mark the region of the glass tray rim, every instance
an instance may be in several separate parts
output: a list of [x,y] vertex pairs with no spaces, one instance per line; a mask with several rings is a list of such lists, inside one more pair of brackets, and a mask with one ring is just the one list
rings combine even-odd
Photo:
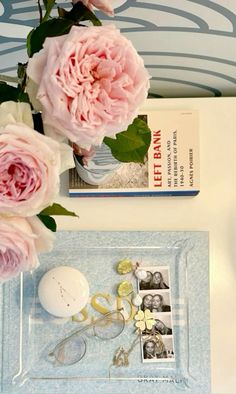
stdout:
[[[117,249],[121,248],[136,249],[145,249],[149,248],[154,249],[167,248],[171,249],[179,246],[165,246],[165,237],[168,236],[174,241],[178,241],[186,238],[191,240],[201,239],[208,243],[208,232],[204,231],[167,231],[163,232],[143,231],[111,231],[97,232],[85,231],[81,232],[69,231],[63,231],[62,233],[70,233],[70,235],[80,235],[83,249],[101,249],[99,250],[116,248]],[[1,319],[0,326],[0,334],[3,339],[3,319]],[[0,347],[0,357],[1,363],[3,356],[3,350],[1,345]],[[92,240],[100,245],[93,246],[89,245]],[[0,299],[3,297],[3,288],[1,286]],[[1,305],[1,315],[3,318],[4,309]],[[2,376],[3,378],[3,366],[0,364]],[[138,243],[142,241],[143,245],[139,247]],[[1,392],[5,394],[4,388],[3,386]],[[156,245],[153,246],[153,242],[157,242],[158,246]],[[133,380],[133,378],[129,378],[126,380]],[[119,242],[116,241],[118,236]],[[106,246],[104,246],[104,242],[106,242]],[[128,239],[128,245],[126,244]],[[88,380],[92,380],[89,377]],[[93,380],[99,380],[98,378]]]

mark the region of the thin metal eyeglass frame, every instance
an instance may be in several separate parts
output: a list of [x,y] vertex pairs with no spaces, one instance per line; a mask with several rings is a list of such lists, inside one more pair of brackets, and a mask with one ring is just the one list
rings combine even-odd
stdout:
[[[75,336],[79,336],[90,328],[95,326],[100,322],[105,320],[106,318],[115,314],[119,314],[121,318],[122,319],[115,319],[117,320],[121,320],[123,323],[122,329],[119,334],[112,338],[102,338],[96,335],[95,331],[95,336],[96,336],[100,339],[105,340],[111,340],[119,336],[123,331],[125,324],[125,319],[123,315],[120,310],[114,310],[105,314],[91,323],[84,327],[78,330],[73,332],[68,336],[59,342],[54,348],[48,355],[50,357],[55,357],[56,361],[62,364],[66,365],[70,365],[70,364],[64,363],[59,360],[56,355],[57,351],[58,350]],[[73,362],[71,365],[76,363],[80,361],[84,356],[86,353],[86,348],[85,351],[81,358],[77,361]],[[85,344],[86,346],[86,342],[85,340]]]

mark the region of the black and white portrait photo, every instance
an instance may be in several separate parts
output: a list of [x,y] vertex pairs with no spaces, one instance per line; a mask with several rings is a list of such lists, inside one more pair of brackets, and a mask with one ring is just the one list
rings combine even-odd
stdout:
[[138,284],[139,294],[142,299],[140,309],[144,312],[148,309],[152,314],[152,325],[142,331],[142,358],[143,362],[169,362],[175,360],[174,345],[174,333],[172,319],[171,287],[170,276],[170,267],[166,265],[148,266],[150,265],[141,268],[146,272],[146,276],[138,280]]
[[160,334],[163,336],[167,335],[171,335],[173,334],[172,325],[171,315],[170,314],[168,315],[160,315],[160,317],[155,319],[154,318],[155,322],[151,330],[146,329],[142,334],[146,335],[155,334]]
[[159,312],[170,312],[171,310],[169,292],[167,294],[167,292],[163,294],[151,292],[147,292],[143,293],[144,292],[140,293],[142,300],[141,308],[144,312],[147,308],[148,309],[152,312],[156,313]]
[[146,278],[142,279],[139,284],[139,289],[142,290],[148,290],[165,289],[169,289],[169,272],[168,268],[164,267],[156,267],[155,270],[152,266],[152,268],[147,268],[146,272],[147,274]]
[[155,337],[152,337],[148,336],[143,338],[142,344],[143,352],[143,362],[166,362],[175,361],[174,349],[173,344],[173,338],[163,338],[159,339]]

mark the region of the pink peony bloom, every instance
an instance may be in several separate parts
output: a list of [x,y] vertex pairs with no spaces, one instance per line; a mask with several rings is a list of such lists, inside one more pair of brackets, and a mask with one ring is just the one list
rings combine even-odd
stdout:
[[38,252],[45,252],[51,250],[53,245],[54,235],[51,231],[46,228],[37,217],[25,218],[18,217],[6,218],[1,217],[0,224],[0,283],[8,280],[16,276],[21,272],[32,270],[36,268],[39,264],[38,257]]
[[59,191],[60,181],[59,174],[74,165],[73,163],[72,148],[65,144],[60,144],[52,139],[40,134],[25,124],[21,123],[12,123],[0,127],[0,214],[6,216],[32,216],[39,213],[43,209],[52,204]]
[[111,3],[112,0],[73,0],[72,3],[75,4],[79,2],[80,1],[88,8],[91,10],[93,10],[93,6],[100,10],[106,14],[110,16],[113,16],[114,14],[113,9],[110,3]]
[[[43,108],[43,116],[45,131],[49,125],[58,133],[68,137],[71,141],[76,143],[82,148],[89,150],[92,145],[101,145],[105,136],[113,137],[119,132],[126,130],[137,114],[139,107],[146,97],[149,87],[149,76],[142,59],[138,54],[130,41],[125,38],[114,25],[97,27],[83,27],[73,26],[69,34],[58,37],[47,38],[43,49],[29,60],[27,71],[29,78],[38,85],[36,96]],[[35,103],[35,97],[30,96],[31,100]]]

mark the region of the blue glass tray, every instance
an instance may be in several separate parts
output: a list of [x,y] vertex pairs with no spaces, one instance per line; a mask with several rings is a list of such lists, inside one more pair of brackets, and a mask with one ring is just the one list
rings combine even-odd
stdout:
[[[1,317],[0,326],[1,344],[0,349],[1,375],[1,394],[63,394],[67,392],[71,394],[106,394],[111,393],[118,394],[137,393],[141,390],[166,394],[170,393],[203,394],[210,393],[210,350],[209,325],[208,242],[208,233],[204,232],[58,232],[55,246],[52,252],[41,256],[41,266],[31,273],[27,273],[1,287]],[[72,366],[56,366],[49,363],[47,356],[53,344],[81,325],[70,318],[66,319],[55,318],[43,310],[38,300],[37,289],[41,276],[50,269],[62,265],[67,265],[77,268],[84,273],[89,282],[91,298],[95,296],[97,303],[108,309],[115,309],[121,301],[128,320],[121,335],[112,341],[100,341],[93,337],[87,337],[87,353],[79,363]],[[118,261],[127,257],[144,266],[169,267],[170,277],[172,316],[175,359],[164,362],[142,363],[141,346],[136,346],[129,358],[129,365],[125,367],[111,366],[115,350],[120,346],[129,347],[136,335],[133,319],[128,319],[130,304],[127,300],[117,300],[116,287],[120,281],[126,279],[117,274],[115,268]],[[98,311],[89,304],[86,310],[87,320],[100,315]],[[135,288],[136,284],[134,277],[129,277]]]

